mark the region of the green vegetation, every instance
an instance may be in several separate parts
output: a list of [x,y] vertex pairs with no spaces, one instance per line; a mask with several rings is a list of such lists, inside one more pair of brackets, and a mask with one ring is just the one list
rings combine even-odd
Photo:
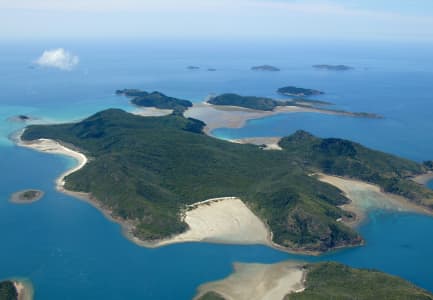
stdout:
[[225,300],[225,298],[219,294],[215,292],[211,291],[203,295],[196,299],[199,300]]
[[26,203],[31,203],[39,200],[43,197],[44,193],[43,191],[39,190],[26,190],[18,192],[12,194],[11,199],[12,202],[25,204]]
[[280,106],[284,106],[288,105],[289,101],[280,101],[269,98],[264,97],[246,96],[241,96],[236,94],[228,93],[211,98],[208,103],[215,105],[226,105],[242,107],[252,109],[267,111],[272,111],[275,107]]
[[276,72],[280,71],[280,69],[274,66],[268,65],[261,65],[259,66],[255,66],[251,68],[251,70],[256,71],[267,71]]
[[16,289],[13,282],[11,281],[3,281],[1,282],[0,283],[0,300],[17,300],[18,298],[17,290]]
[[318,65],[313,65],[313,68],[318,69],[324,70],[337,71],[346,71],[354,69],[354,68],[349,66],[343,65],[332,65],[324,64],[320,64]]
[[432,170],[433,170],[433,161],[424,161],[423,164],[427,169]]
[[313,300],[337,299],[335,300],[352,299],[362,300],[391,299],[395,300],[424,299],[433,299],[433,295],[426,291],[419,288],[400,278],[372,270],[363,270],[351,268],[338,263],[320,263],[307,266],[306,288],[303,292],[290,294],[285,297],[286,300]]
[[424,165],[381,152],[368,149],[359,144],[347,140],[330,138],[331,139],[321,139],[303,131],[298,131],[293,135],[282,139],[279,144],[294,157],[300,159],[305,167],[332,175],[345,176],[376,184],[383,188],[385,192],[391,193],[403,196],[417,203],[433,209],[433,191],[408,179],[416,175],[426,173],[427,169]]
[[284,95],[293,96],[309,96],[325,94],[323,92],[316,90],[312,89],[308,89],[291,86],[286,86],[288,87],[283,87],[278,89],[277,92]]
[[120,95],[124,95],[133,99],[130,101],[137,106],[150,107],[155,107],[161,109],[171,109],[175,113],[180,114],[190,107],[192,107],[192,103],[189,101],[167,96],[162,93],[156,91],[151,93],[135,89],[126,89],[122,90],[117,90],[116,94]]
[[380,183],[387,183],[387,190],[401,194],[407,194],[420,202],[423,194],[429,195],[426,189],[403,178],[424,172],[424,167],[416,163],[365,148],[355,143],[334,139],[319,139],[301,131],[281,141],[282,151],[263,151],[257,146],[231,143],[206,136],[202,132],[205,123],[175,114],[163,117],[139,117],[117,109],[110,109],[96,114],[76,124],[44,125],[30,125],[21,137],[25,140],[48,138],[74,145],[91,158],[83,169],[66,177],[66,188],[75,191],[89,192],[117,217],[135,223],[134,234],[141,239],[150,240],[160,239],[185,230],[187,226],[182,219],[182,212],[186,205],[214,197],[237,196],[244,200],[255,213],[265,221],[273,232],[273,239],[277,244],[294,249],[310,251],[324,251],[338,247],[360,244],[361,238],[356,232],[336,220],[343,217],[350,218],[351,214],[336,207],[348,201],[339,190],[308,175],[316,170],[332,174],[344,175]]

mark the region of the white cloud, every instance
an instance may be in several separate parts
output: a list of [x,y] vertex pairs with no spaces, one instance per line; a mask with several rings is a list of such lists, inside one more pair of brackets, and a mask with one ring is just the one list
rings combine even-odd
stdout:
[[38,65],[44,67],[48,67],[55,68],[68,71],[72,69],[79,64],[79,60],[78,56],[74,55],[62,48],[57,49],[47,50],[43,52],[43,54],[34,62]]

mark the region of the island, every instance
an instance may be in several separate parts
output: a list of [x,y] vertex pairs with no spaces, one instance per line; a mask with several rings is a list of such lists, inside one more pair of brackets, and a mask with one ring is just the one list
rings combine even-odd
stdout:
[[178,114],[159,117],[145,118],[131,114],[119,109],[107,109],[75,124],[35,125],[28,126],[20,138],[27,142],[43,139],[50,139],[66,145],[72,145],[92,158],[81,168],[65,177],[64,186],[66,190],[86,193],[91,201],[124,226],[126,232],[133,240],[150,246],[188,232],[188,212],[194,212],[193,208],[206,200],[223,198],[230,201],[217,201],[223,208],[235,204],[241,211],[250,210],[252,214],[244,217],[250,220],[253,216],[261,221],[268,233],[268,244],[283,250],[315,254],[343,247],[361,245],[363,241],[361,236],[344,221],[354,219],[355,213],[339,208],[351,202],[339,189],[321,180],[316,174],[322,173],[361,180],[377,185],[384,191],[405,197],[410,201],[429,210],[433,209],[433,192],[409,178],[428,172],[424,165],[367,148],[350,141],[332,138],[322,139],[303,131],[284,138],[279,143],[280,151],[264,151],[257,145],[233,143],[209,137],[203,133],[204,122]]
[[280,71],[280,69],[274,66],[268,65],[262,65],[258,66],[254,66],[250,69],[253,71],[263,71],[276,72]]
[[344,65],[335,65],[323,64],[319,64],[317,65],[313,65],[313,68],[320,70],[337,71],[344,71],[353,70],[354,68],[350,66]]
[[20,122],[25,123],[30,121],[39,120],[36,118],[28,115],[20,114],[21,115],[14,116],[9,118],[8,120],[14,122]]
[[207,71],[213,72],[218,71],[214,68],[208,68]]
[[0,281],[0,300],[33,300],[33,288],[31,283],[27,280],[17,280],[13,279],[15,280],[10,280]]
[[317,106],[330,105],[333,103],[318,100],[302,99],[281,100],[277,100],[265,97],[247,96],[243,96],[232,93],[227,93],[216,96],[209,97],[207,103],[217,106],[232,106],[268,112],[275,111],[278,109],[294,108],[299,108],[306,109],[303,111],[321,112],[323,113],[345,115],[355,117],[377,119],[383,118],[381,115],[363,112],[350,112],[342,110],[331,109],[327,109]]
[[121,90],[117,90],[116,93],[118,95],[123,95],[127,97],[131,98],[131,103],[137,106],[148,107],[152,107],[160,109],[168,109],[173,110],[174,113],[183,113],[187,109],[192,106],[192,102],[189,101],[167,96],[164,94],[156,91],[149,93],[148,92],[135,89],[125,89]]
[[187,67],[188,70],[198,70],[201,68],[197,66],[191,66],[193,65]]
[[17,204],[28,204],[33,203],[39,200],[43,197],[44,193],[43,191],[39,190],[27,189],[29,190],[25,190],[12,194],[10,198],[10,201]]
[[323,92],[318,90],[302,88],[297,87],[293,86],[287,86],[285,87],[280,88],[276,91],[280,94],[288,96],[294,96],[301,97],[306,96],[321,95],[325,93]]
[[223,280],[207,283],[199,287],[195,300],[258,300],[263,299],[286,300],[349,299],[371,300],[382,299],[433,299],[433,294],[414,285],[398,277],[374,270],[352,268],[339,263],[331,262],[313,263],[289,262],[268,265],[260,264],[235,264],[235,272]]

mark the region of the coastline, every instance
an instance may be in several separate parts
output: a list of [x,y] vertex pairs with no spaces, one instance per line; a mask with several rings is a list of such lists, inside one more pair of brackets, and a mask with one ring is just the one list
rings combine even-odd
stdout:
[[366,220],[368,211],[372,209],[377,209],[400,212],[411,212],[433,216],[433,212],[422,206],[418,205],[403,197],[396,195],[384,192],[379,186],[358,180],[347,178],[328,175],[322,173],[313,175],[317,175],[319,180],[329,184],[341,190],[350,201],[350,203],[339,206],[341,209],[355,214],[355,220],[340,220],[350,227],[357,227],[363,223]]
[[413,177],[412,180],[417,183],[423,185],[427,185],[427,183],[433,180],[433,173],[431,170],[430,172],[417,176]]
[[197,294],[193,299],[198,300],[207,293],[212,292],[219,294],[227,300],[266,300],[283,299],[287,294],[302,292],[305,288],[306,270],[304,267],[305,263],[292,261],[287,261],[275,264],[239,263],[234,263],[234,272],[224,279],[207,283],[199,286]]

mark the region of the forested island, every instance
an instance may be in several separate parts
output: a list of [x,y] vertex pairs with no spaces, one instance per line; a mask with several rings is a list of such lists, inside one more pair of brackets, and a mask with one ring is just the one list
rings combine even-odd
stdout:
[[338,71],[344,71],[353,70],[354,68],[350,66],[344,65],[335,65],[323,64],[319,64],[317,65],[313,65],[313,68],[320,70]]
[[167,96],[164,94],[156,91],[149,93],[148,92],[135,89],[124,89],[122,90],[117,90],[116,93],[118,95],[123,95],[127,97],[131,98],[131,103],[138,106],[149,107],[154,107],[160,109],[170,109],[177,113],[183,113],[187,109],[192,106],[192,102],[189,101]]
[[22,204],[29,204],[35,202],[39,200],[43,197],[44,193],[44,192],[40,190],[36,190],[28,189],[30,190],[25,190],[12,194],[10,201],[15,203]]
[[[274,282],[268,282],[264,289],[262,285],[251,286],[251,281],[260,280],[260,274],[255,275],[259,278],[257,280],[251,272],[222,280],[218,282],[207,284],[206,291],[197,296],[194,300],[220,300],[233,299],[234,294],[239,299],[259,299],[263,296],[273,296],[275,300],[306,300],[349,299],[367,300],[386,299],[420,299],[429,300],[433,299],[433,294],[414,285],[398,277],[374,270],[352,268],[339,263],[329,262],[321,262],[323,263],[299,264],[298,268],[302,269],[303,276],[295,279],[299,281],[293,283],[294,279],[288,280],[284,277],[291,272],[300,271],[289,265],[284,268],[266,271],[264,281],[271,277],[286,281],[286,286],[279,285]],[[298,289],[293,290],[293,286],[289,286],[288,282],[298,285]],[[275,297],[277,293],[281,297]],[[259,269],[255,272],[259,274]]]
[[318,90],[302,88],[297,87],[293,86],[287,86],[285,87],[280,88],[276,91],[280,94],[288,96],[294,96],[301,97],[306,96],[321,95],[325,93],[323,92]]
[[274,66],[268,65],[261,65],[259,66],[253,66],[251,69],[251,70],[256,71],[263,71],[276,72],[280,71],[280,69]]
[[118,109],[110,109],[98,113],[80,122],[73,124],[41,125],[29,125],[21,137],[24,141],[46,138],[74,145],[92,159],[81,169],[66,177],[65,189],[89,193],[101,206],[110,210],[114,217],[131,225],[131,231],[137,238],[148,241],[159,240],[187,230],[187,226],[182,217],[185,206],[211,198],[231,196],[240,197],[266,224],[272,232],[273,242],[286,249],[310,252],[322,252],[341,247],[362,244],[362,239],[358,233],[337,220],[353,218],[353,214],[337,207],[350,201],[336,188],[318,180],[312,173],[320,172],[359,179],[377,184],[386,191],[400,195],[428,208],[433,208],[433,192],[410,180],[411,176],[425,173],[427,168],[423,165],[364,147],[356,143],[340,139],[322,139],[302,131],[282,139],[280,143],[281,151],[263,151],[258,146],[232,143],[207,136],[202,131],[205,125],[202,121],[185,117],[181,114],[148,118],[133,115]]

